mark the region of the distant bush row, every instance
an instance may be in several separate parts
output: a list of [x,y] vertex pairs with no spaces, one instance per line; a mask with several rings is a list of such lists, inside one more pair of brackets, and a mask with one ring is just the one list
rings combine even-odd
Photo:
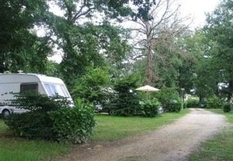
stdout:
[[136,87],[136,82],[134,79],[130,78],[126,79],[126,78],[117,82],[114,86],[114,92],[108,94],[108,102],[103,104],[103,111],[110,113],[111,115],[126,116],[134,116],[153,117],[157,116],[160,111],[161,113],[161,108],[162,106],[164,112],[178,112],[181,110],[182,106],[182,102],[178,94],[175,89],[169,88],[165,88],[158,92],[151,93],[134,91]]
[[186,100],[185,104],[187,108],[194,107],[198,107],[211,109],[215,108],[216,109],[223,109],[224,112],[230,112],[232,107],[232,104],[218,97],[214,96],[212,97],[211,97],[207,99],[205,100],[207,101],[200,101],[197,99],[190,99]]

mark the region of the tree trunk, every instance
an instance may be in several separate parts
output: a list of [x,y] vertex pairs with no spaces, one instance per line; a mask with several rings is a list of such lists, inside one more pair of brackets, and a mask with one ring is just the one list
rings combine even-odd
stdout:
[[230,79],[228,88],[227,101],[230,102],[231,101],[233,89],[233,80],[231,80]]

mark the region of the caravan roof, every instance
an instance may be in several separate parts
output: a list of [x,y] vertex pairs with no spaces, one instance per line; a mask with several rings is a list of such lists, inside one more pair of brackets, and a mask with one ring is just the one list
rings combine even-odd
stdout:
[[0,84],[3,83],[7,83],[5,82],[9,83],[24,82],[50,82],[57,83],[61,84],[59,83],[64,83],[61,79],[53,77],[47,76],[42,74],[28,73],[12,73],[8,74],[0,74]]

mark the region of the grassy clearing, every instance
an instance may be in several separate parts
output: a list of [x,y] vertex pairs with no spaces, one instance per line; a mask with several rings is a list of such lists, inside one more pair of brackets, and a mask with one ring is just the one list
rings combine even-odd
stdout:
[[[202,145],[198,150],[191,155],[189,161],[213,161],[228,161],[233,160],[233,129],[232,127],[226,129],[218,135],[204,143]],[[216,113],[225,115],[229,123],[233,124],[233,112],[229,113],[224,113],[222,110],[218,109],[213,109],[215,110],[211,110],[211,111]]]
[[0,148],[1,146],[0,153],[0,161],[8,161],[6,160],[15,161],[32,161],[49,160],[58,155],[60,155],[68,151],[68,148],[65,144],[64,146],[60,144],[51,142],[41,141],[28,141],[17,139],[1,138],[0,141]]
[[1,119],[0,120],[0,135],[3,131],[4,133],[7,129],[7,127]]
[[166,113],[154,118],[133,117],[121,117],[105,115],[97,115],[96,118],[96,122],[97,124],[95,129],[94,134],[91,139],[94,141],[111,141],[118,140],[130,135],[140,134],[141,133],[154,130],[163,125],[171,123],[182,116],[183,116],[189,112],[189,111],[190,110],[186,109],[179,113]]
[[42,141],[23,140],[23,139],[9,137],[6,133],[7,128],[3,121],[1,119],[0,121],[0,161],[34,161],[49,160],[57,156],[69,151],[69,146],[52,142]]
[[[97,115],[95,118],[97,122],[94,133],[91,140],[96,141],[112,141],[124,138],[125,137],[131,135],[139,134],[143,132],[151,131],[163,125],[168,124],[183,116],[190,111],[186,109],[179,113],[172,113],[174,114],[169,113],[158,116],[160,117],[152,118],[130,117],[119,117],[104,115]],[[15,161],[44,161],[55,160],[54,158],[65,153],[68,153],[71,149],[70,145],[59,144],[54,142],[26,140],[18,138],[9,137],[9,134],[7,134],[7,127],[1,119],[0,122],[0,161],[8,161],[6,160]]]

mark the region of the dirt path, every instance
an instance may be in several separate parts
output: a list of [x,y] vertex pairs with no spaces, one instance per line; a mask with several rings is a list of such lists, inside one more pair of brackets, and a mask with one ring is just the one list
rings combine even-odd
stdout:
[[77,148],[71,153],[59,159],[59,160],[64,161],[185,161],[190,153],[198,147],[198,145],[218,132],[223,128],[227,126],[224,116],[215,114],[205,110],[201,109],[191,109],[191,113],[183,117],[172,124],[164,126],[159,129],[148,134],[142,136],[138,136],[121,140],[120,142],[108,143],[87,144]]

